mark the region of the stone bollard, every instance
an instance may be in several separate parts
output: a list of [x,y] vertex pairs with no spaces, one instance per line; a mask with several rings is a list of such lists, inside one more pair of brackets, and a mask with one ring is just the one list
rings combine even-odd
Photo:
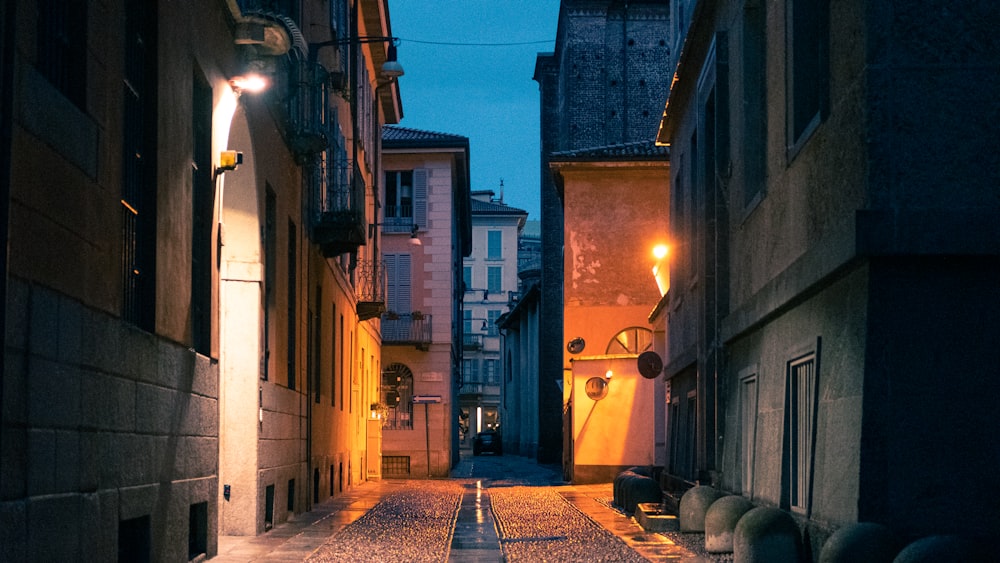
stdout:
[[662,492],[658,484],[650,477],[636,472],[631,469],[618,474],[613,481],[613,503],[628,513],[634,513],[639,503],[662,503]]
[[779,509],[767,507],[758,507],[750,510],[741,517],[736,526],[733,538],[733,551],[734,563],[794,563],[802,561],[800,533],[797,525],[789,514]]
[[711,486],[696,486],[685,492],[681,499],[679,507],[679,524],[681,532],[705,532],[705,516],[711,504],[725,494]]
[[971,540],[955,535],[937,535],[926,537],[909,544],[898,554],[892,563],[927,563],[943,561],[968,562],[989,560],[985,546],[977,544]]
[[737,495],[728,495],[720,498],[711,504],[706,513],[704,526],[705,534],[705,550],[711,553],[729,553],[733,551],[733,537],[737,523],[745,513],[754,508],[753,503],[744,497]]
[[880,524],[868,522],[852,524],[842,527],[832,534],[822,547],[819,558],[819,563],[892,563],[893,559],[899,550],[898,543],[893,534],[888,528]]

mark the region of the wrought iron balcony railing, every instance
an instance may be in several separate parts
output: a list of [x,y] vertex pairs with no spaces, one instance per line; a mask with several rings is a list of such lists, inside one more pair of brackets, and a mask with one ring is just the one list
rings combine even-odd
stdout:
[[363,260],[358,263],[355,273],[356,278],[355,289],[357,300],[357,311],[360,321],[368,320],[379,316],[386,311],[386,285],[385,264],[380,260]]
[[469,333],[463,335],[463,348],[466,350],[477,350],[482,349],[483,345],[483,334],[467,334]]
[[381,329],[383,346],[390,345],[411,345],[421,350],[428,350],[431,343],[432,315],[410,313],[404,314],[397,314],[393,312],[389,312],[382,315]]

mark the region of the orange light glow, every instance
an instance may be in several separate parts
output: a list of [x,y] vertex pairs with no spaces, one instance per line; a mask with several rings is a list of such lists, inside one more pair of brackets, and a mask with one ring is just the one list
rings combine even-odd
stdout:
[[259,74],[252,73],[233,77],[230,81],[230,85],[238,92],[259,93],[268,87],[269,83],[266,77]]
[[661,260],[667,256],[669,252],[668,246],[663,244],[658,244],[653,249],[653,255],[657,260]]

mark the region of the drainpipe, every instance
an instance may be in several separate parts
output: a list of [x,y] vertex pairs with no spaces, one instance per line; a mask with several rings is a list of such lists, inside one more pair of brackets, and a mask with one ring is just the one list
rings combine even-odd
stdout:
[[[0,339],[6,334],[7,291],[8,277],[9,213],[11,175],[14,62],[17,2],[6,2],[0,12],[2,18],[3,42],[0,48],[0,246],[0,323]],[[5,371],[5,344],[0,341],[0,421],[3,421],[3,394]],[[2,438],[0,438],[0,451],[2,451]]]

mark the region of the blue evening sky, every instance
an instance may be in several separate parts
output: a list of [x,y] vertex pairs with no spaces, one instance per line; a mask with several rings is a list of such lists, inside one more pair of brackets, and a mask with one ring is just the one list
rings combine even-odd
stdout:
[[559,0],[389,0],[389,12],[393,35],[400,38],[397,57],[405,73],[399,80],[404,116],[399,126],[465,136],[470,139],[472,190],[492,189],[499,195],[500,182],[503,178],[505,203],[529,211],[529,219],[539,220],[539,85],[532,80],[537,53],[553,51],[558,17]]

